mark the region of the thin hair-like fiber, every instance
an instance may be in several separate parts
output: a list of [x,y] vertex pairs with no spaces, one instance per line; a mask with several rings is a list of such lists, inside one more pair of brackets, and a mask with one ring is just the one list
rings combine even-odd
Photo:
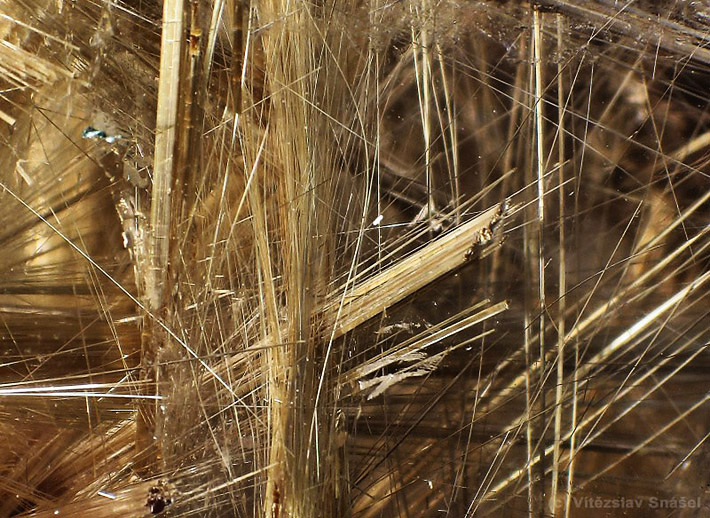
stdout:
[[294,518],[470,517],[705,516],[710,505],[708,268],[710,256],[709,8],[702,2],[628,0],[440,1],[245,0],[15,0],[0,7],[0,518],[166,516]]

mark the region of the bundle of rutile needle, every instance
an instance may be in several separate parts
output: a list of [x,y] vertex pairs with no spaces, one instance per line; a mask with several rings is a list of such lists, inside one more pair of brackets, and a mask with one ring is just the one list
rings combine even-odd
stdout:
[[3,0],[0,8],[0,517],[224,516],[279,518],[429,516],[704,516],[710,505],[710,415],[708,290],[710,190],[710,7],[703,1],[538,0],[534,2],[450,0]]

